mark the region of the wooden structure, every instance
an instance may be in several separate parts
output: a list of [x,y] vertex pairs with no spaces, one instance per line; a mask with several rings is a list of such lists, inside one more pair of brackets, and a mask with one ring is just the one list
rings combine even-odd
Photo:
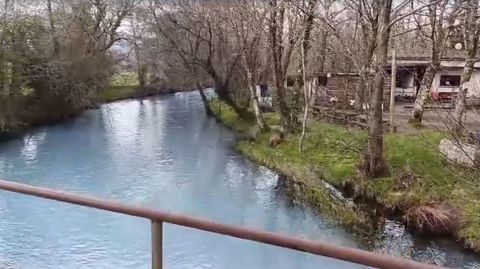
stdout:
[[[331,123],[339,124],[356,127],[367,130],[368,128],[368,119],[367,115],[358,112],[353,110],[339,109],[334,108],[336,107],[330,107],[314,106],[312,110],[314,116],[327,121]],[[389,126],[389,122],[387,119],[383,119],[384,126]]]
[[324,73],[320,74],[316,74],[309,79],[317,79],[318,81],[317,85],[318,85],[314,95],[316,100],[315,103],[324,106],[334,106],[342,108],[347,108],[351,107],[351,103],[355,98],[355,92],[358,86],[359,80],[359,75],[355,73]]

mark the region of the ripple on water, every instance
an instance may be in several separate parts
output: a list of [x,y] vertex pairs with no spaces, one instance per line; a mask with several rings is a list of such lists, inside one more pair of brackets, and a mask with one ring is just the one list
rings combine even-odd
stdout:
[[[234,135],[213,120],[206,117],[199,96],[196,92],[151,98],[141,101],[131,100],[105,105],[99,109],[86,112],[83,116],[70,122],[37,130],[21,138],[0,145],[0,177],[31,184],[64,190],[206,218],[225,223],[240,225],[353,247],[364,247],[357,237],[304,208],[292,203],[277,186],[277,174],[263,167],[257,166],[236,153],[232,148]],[[80,269],[101,268],[150,268],[150,222],[145,220],[12,194],[0,192],[0,268],[20,268],[24,269],[51,268]],[[364,268],[352,264],[180,227],[165,224],[164,243],[166,268],[279,268]],[[385,231],[375,246],[379,251],[424,260],[434,258],[435,262],[456,267],[475,268],[477,259],[445,243],[414,238],[395,223],[387,223]]]

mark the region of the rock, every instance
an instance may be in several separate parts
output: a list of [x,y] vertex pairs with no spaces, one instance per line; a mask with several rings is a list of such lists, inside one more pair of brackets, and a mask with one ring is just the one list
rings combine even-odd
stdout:
[[476,145],[466,143],[458,141],[446,139],[442,139],[439,145],[439,149],[442,154],[451,162],[463,165],[469,167],[480,167],[480,147]]
[[250,128],[245,132],[244,132],[237,134],[237,139],[240,140],[244,140],[252,142],[256,140],[261,131],[259,127],[255,125]]
[[282,127],[281,126],[273,125],[269,127],[272,132],[272,135],[270,136],[269,143],[271,147],[275,147],[284,141],[284,131]]
[[251,141],[252,141],[256,140],[258,136],[261,132],[261,130],[259,126],[257,125],[252,126],[248,131],[249,139]]
[[271,147],[275,147],[281,143],[283,142],[283,138],[280,133],[276,133],[272,134],[269,140],[269,143]]
[[480,131],[473,131],[469,133],[468,139],[468,143],[478,145],[480,144]]

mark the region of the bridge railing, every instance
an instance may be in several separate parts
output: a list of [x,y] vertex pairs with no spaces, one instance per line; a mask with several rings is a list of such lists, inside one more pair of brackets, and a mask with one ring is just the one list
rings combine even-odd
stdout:
[[346,247],[332,245],[320,242],[296,238],[279,234],[233,226],[218,223],[203,219],[176,214],[168,213],[156,210],[135,206],[127,205],[112,201],[93,198],[55,190],[27,185],[8,181],[0,180],[0,189],[6,191],[18,193],[88,207],[134,216],[151,220],[152,252],[152,269],[161,269],[163,266],[163,223],[167,223],[215,233],[290,249],[323,256],[376,268],[401,269],[431,269],[440,267],[397,257]]

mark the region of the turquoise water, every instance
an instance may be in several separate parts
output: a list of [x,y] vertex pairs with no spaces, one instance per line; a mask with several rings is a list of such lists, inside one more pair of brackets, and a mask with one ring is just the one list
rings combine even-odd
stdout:
[[[274,172],[254,164],[232,150],[234,138],[232,133],[205,115],[198,94],[193,92],[145,99],[117,102],[87,112],[82,116],[69,122],[35,130],[16,139],[0,144],[0,177],[19,182],[121,201],[126,203],[146,206],[167,211],[212,219],[220,222],[278,232],[339,245],[366,248],[355,236],[292,202],[285,196],[277,183],[278,177]],[[4,192],[0,192],[0,268],[150,268],[150,223],[146,220]],[[165,268],[363,268],[353,264],[170,225],[164,225]],[[414,238],[393,222],[388,222],[384,231],[374,245],[375,250],[456,267],[473,268],[478,260],[474,256],[461,251],[450,241],[431,241]]]

